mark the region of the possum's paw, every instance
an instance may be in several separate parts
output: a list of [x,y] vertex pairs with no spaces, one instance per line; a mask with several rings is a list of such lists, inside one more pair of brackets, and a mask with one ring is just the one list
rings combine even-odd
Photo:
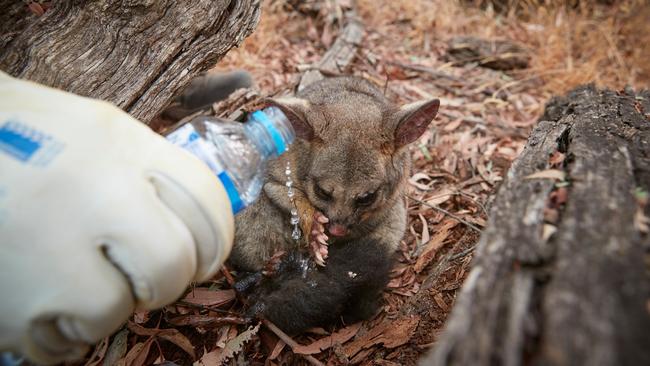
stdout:
[[311,230],[309,234],[309,250],[316,263],[321,266],[325,266],[325,260],[328,256],[328,245],[327,240],[329,239],[325,232],[324,224],[328,223],[330,220],[319,211],[314,211],[313,220]]
[[265,276],[270,277],[274,275],[281,270],[283,263],[284,257],[288,254],[284,251],[278,249],[273,255],[267,262],[261,273]]
[[245,275],[238,279],[233,285],[233,287],[237,293],[244,294],[250,292],[254,287],[258,285],[261,280],[262,280],[263,276],[262,272],[256,272],[250,273]]
[[260,300],[255,302],[249,307],[245,313],[245,318],[249,320],[259,319],[264,318],[264,312],[266,308],[266,304],[262,301]]
[[287,262],[284,259],[287,253],[284,251],[276,251],[272,257],[267,261],[263,269],[260,271],[249,273],[239,276],[233,287],[238,293],[244,294],[249,292],[261,283],[261,281],[266,277],[272,277],[277,273],[286,270],[283,268],[292,264],[288,262],[293,260],[293,255]]

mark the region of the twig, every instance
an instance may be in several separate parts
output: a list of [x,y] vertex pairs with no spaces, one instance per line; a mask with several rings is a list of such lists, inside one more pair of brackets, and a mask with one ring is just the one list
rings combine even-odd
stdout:
[[420,65],[416,65],[406,64],[398,62],[389,61],[388,64],[396,66],[405,69],[418,72],[425,73],[438,78],[445,78],[457,82],[462,81],[457,77],[453,75],[443,72],[427,67]]
[[302,73],[310,71],[317,71],[327,77],[336,77],[348,75],[349,74],[343,73],[345,72],[334,71],[313,65],[299,65],[298,67],[297,65],[297,70]]
[[189,315],[181,315],[174,318],[167,318],[166,316],[166,321],[170,324],[176,326],[210,327],[219,326],[226,324],[248,324],[250,321],[244,318],[237,316],[232,316],[214,317],[198,315]]
[[200,304],[197,304],[189,302],[183,300],[179,300],[172,304],[173,305],[195,308],[202,310],[210,311],[234,316],[238,315],[238,313],[226,310],[216,308],[213,306],[208,306]]
[[[275,325],[271,322],[263,318],[262,322],[265,326],[275,334],[283,341],[288,345],[289,345],[292,350],[299,346],[294,340]],[[300,355],[311,364],[315,366],[325,366],[324,364],[312,356],[308,355],[297,353],[296,354]]]
[[450,94],[463,97],[472,97],[472,93],[468,93],[461,89],[457,87],[454,87],[446,85],[440,82],[436,82],[434,85],[435,87],[447,92]]
[[464,250],[449,257],[450,262],[451,261],[465,256],[474,251],[476,247],[476,245],[474,245]]
[[478,207],[479,206],[488,220],[489,220],[489,215],[487,210],[485,206],[480,202],[476,199],[474,198],[470,195],[462,191],[459,191],[458,193],[459,195],[468,199],[475,203]]
[[481,229],[469,222],[454,214],[449,211],[442,208],[436,205],[433,205],[421,200],[411,196],[412,195],[407,195],[408,198],[421,204],[427,206],[443,213],[453,218],[471,228],[479,233],[483,232],[482,231]]
[[[505,90],[511,87],[548,75],[561,74],[567,70],[561,69],[554,69],[552,70],[547,70],[543,72],[533,73],[533,75],[529,76],[523,78],[518,80],[514,80],[504,84],[498,88],[495,92],[492,93],[492,97],[496,97],[500,92]],[[530,70],[526,70],[525,75],[530,75]]]
[[225,265],[222,265],[221,271],[223,274],[226,280],[231,287],[234,286],[235,282],[236,282],[233,277],[228,267],[224,264]]
[[441,111],[440,114],[444,115],[449,118],[452,119],[460,119],[465,122],[477,124],[482,125],[486,125],[486,123],[484,119],[477,117],[460,115],[446,111]]

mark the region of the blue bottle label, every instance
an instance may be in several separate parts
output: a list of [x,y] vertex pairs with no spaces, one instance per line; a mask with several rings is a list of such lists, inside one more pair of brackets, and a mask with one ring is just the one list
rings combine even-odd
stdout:
[[227,193],[230,200],[232,209],[235,214],[243,209],[245,206],[232,180],[221,164],[217,159],[218,152],[215,146],[201,137],[194,127],[189,122],[166,136],[167,140],[173,144],[182,148],[188,151],[205,163],[220,180]]
[[23,163],[38,166],[46,166],[53,160],[55,156],[63,150],[64,145],[48,134],[31,127],[23,123],[13,120],[9,120],[0,125],[0,152],[4,153]]

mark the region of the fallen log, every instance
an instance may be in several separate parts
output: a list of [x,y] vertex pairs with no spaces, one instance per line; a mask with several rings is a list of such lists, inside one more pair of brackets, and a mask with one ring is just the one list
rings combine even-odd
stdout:
[[174,96],[198,74],[210,68],[232,48],[240,44],[256,27],[260,13],[260,0],[200,0],[162,1],[140,0],[129,1],[107,0],[83,1],[56,1],[40,16],[30,13],[24,1],[0,0],[0,69],[14,76],[34,81],[78,94],[112,102],[143,122],[148,122],[168,104]]
[[515,42],[507,40],[489,40],[473,37],[464,36],[452,38],[448,43],[448,48],[444,57],[447,61],[452,62],[456,65],[464,65],[470,63],[475,63],[480,66],[496,70],[505,70],[522,69],[527,68],[530,60],[530,56],[523,46]]
[[648,229],[650,178],[650,92],[599,90],[592,86],[585,86],[550,102],[541,121],[532,133],[522,154],[512,165],[491,209],[490,222],[479,242],[472,269],[457,299],[443,334],[430,354],[421,361],[426,365],[650,365],[650,236]]

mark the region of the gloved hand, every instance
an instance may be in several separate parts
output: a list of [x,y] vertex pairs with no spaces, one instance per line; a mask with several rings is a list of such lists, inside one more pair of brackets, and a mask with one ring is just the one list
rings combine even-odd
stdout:
[[164,306],[179,297],[190,282],[205,280],[214,274],[230,252],[234,222],[226,192],[211,171],[192,155],[172,145],[124,112],[107,103],[81,97],[12,78],[0,71],[0,350],[14,350],[41,364],[82,357],[88,346],[113,332],[129,317],[135,307],[150,309]]

